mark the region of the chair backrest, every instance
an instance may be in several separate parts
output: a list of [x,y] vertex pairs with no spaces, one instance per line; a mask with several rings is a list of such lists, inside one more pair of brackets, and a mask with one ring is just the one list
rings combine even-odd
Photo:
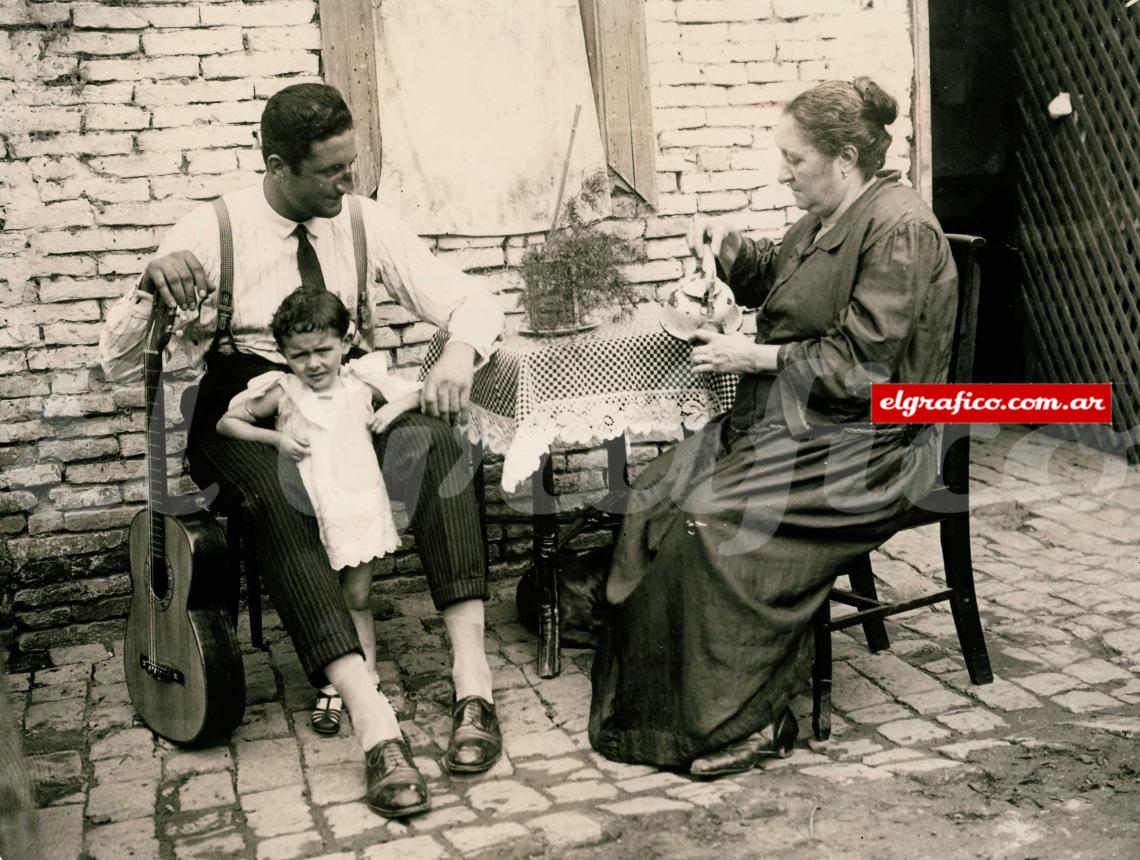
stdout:
[[980,273],[977,261],[978,254],[986,246],[983,237],[961,234],[946,234],[958,274],[958,302],[948,381],[953,382],[972,382],[974,352],[976,336],[978,305],[980,290]]
[[[986,244],[982,237],[962,234],[946,234],[958,273],[958,301],[948,377],[948,382],[967,383],[972,381],[981,277],[977,257]],[[944,426],[942,458],[942,482],[956,494],[968,493],[969,475],[969,424],[952,424]]]

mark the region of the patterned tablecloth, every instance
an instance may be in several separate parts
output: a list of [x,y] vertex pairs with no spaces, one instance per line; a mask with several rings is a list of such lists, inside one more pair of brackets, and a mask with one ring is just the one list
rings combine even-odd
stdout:
[[[519,334],[506,339],[488,363],[475,374],[467,432],[470,439],[503,456],[502,487],[509,493],[540,467],[542,458],[554,444],[589,448],[626,433],[670,440],[682,439],[682,428],[695,429],[731,406],[736,386],[735,375],[692,372],[689,365],[690,345],[666,334],[659,325],[661,307],[648,304],[624,320],[603,324],[588,332],[554,338]],[[441,332],[430,344],[424,367],[429,368],[441,352],[447,336]]]

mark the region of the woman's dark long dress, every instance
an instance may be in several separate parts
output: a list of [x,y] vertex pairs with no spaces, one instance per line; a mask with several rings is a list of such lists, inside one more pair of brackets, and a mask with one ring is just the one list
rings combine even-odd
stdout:
[[957,278],[947,241],[929,207],[893,173],[883,172],[821,238],[818,216],[806,215],[790,229],[777,255],[771,243],[746,241],[728,280],[740,304],[759,307],[757,342],[780,345],[777,374],[743,375],[732,411],[654,461],[637,480],[618,541],[607,587],[609,618],[595,659],[589,735],[594,748],[611,759],[676,767],[769,725],[806,681],[811,654],[810,621],[843,564],[880,544],[895,531],[901,514],[930,488],[936,476],[940,441],[932,427],[870,425],[870,382],[944,382],[953,330]]

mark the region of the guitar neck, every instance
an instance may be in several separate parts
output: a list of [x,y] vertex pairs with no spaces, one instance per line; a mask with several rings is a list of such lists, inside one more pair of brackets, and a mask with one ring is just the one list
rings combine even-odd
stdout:
[[167,506],[167,476],[164,402],[162,381],[163,351],[169,336],[170,309],[156,296],[148,340],[144,355],[144,370],[146,429],[146,471],[147,497],[151,542],[152,570],[160,570],[164,560],[165,539],[163,513]]

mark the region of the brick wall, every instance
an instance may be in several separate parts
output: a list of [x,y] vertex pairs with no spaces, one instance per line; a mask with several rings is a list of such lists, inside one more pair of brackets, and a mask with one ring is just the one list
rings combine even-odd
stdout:
[[[120,635],[129,593],[126,528],[143,499],[141,392],[107,385],[93,365],[106,306],[132,284],[164,229],[198,202],[254,180],[262,165],[254,136],[264,99],[286,84],[318,78],[320,33],[315,0],[99,2],[6,0],[0,7],[0,467],[0,639],[14,640],[22,650]],[[782,102],[818,80],[869,73],[901,102],[888,165],[908,169],[912,59],[907,0],[645,0],[661,197],[656,213],[630,196],[614,197],[619,230],[643,240],[648,260],[629,269],[648,297],[661,297],[694,262],[686,257],[682,231],[694,212],[721,213],[754,234],[776,237],[798,216],[788,192],[776,184],[777,157],[770,136]],[[518,279],[511,270],[533,237],[478,238],[428,238],[440,254],[466,269],[488,271],[506,285],[500,297],[507,312],[518,313]],[[395,306],[382,306],[378,317],[389,324],[384,343],[402,367],[417,363],[432,332]],[[587,502],[602,484],[600,452],[565,452],[556,460],[568,505]],[[531,542],[524,527],[492,530],[492,561],[501,576],[521,570]],[[409,549],[390,559],[380,590],[419,588],[418,557]],[[644,462],[657,450],[651,443],[635,449],[635,462]]]

